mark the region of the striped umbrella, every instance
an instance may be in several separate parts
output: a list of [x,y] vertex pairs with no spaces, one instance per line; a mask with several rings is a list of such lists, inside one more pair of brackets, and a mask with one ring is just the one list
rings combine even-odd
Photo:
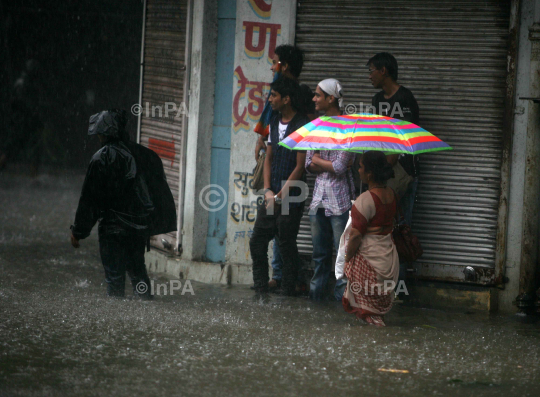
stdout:
[[342,150],[354,152],[362,152],[372,150],[384,151],[388,154],[395,153],[417,154],[452,149],[449,145],[422,128],[410,122],[389,117],[372,114],[353,114],[337,116],[322,116],[305,125],[282,140],[279,144],[293,150]]

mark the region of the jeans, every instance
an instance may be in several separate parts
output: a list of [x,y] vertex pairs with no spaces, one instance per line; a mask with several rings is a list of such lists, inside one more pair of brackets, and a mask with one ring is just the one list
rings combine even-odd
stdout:
[[[146,269],[144,256],[146,245],[146,238],[140,236],[100,235],[99,241],[101,258],[104,269],[107,286],[107,295],[117,297],[125,297],[125,273],[127,271],[132,283],[134,294],[146,298],[150,298],[150,281]],[[145,284],[137,285],[142,282]]]
[[[418,184],[418,178],[416,177],[409,185],[407,190],[404,195],[400,201],[400,205],[403,215],[405,219],[405,223],[412,227],[412,217]],[[405,280],[407,271],[407,264],[408,263],[404,262],[400,263],[399,280]]]
[[273,273],[272,278],[276,280],[281,280],[282,278],[282,261],[279,246],[279,242],[277,238],[274,238],[273,251],[273,257],[271,265],[272,265]]
[[314,274],[311,280],[309,293],[310,299],[317,300],[321,300],[323,296],[333,264],[332,261],[333,245],[337,251],[339,248],[339,241],[348,221],[349,211],[345,211],[342,215],[326,217],[324,208],[319,208],[315,214],[310,216],[313,246],[313,250]]
[[342,301],[342,300],[345,290],[348,281],[346,277],[343,278],[338,280],[336,280],[336,284],[334,290],[334,295],[336,300],[338,301]]
[[258,207],[257,217],[254,227],[253,234],[250,240],[250,249],[253,262],[253,277],[255,289],[260,292],[266,292],[268,289],[269,273],[268,268],[268,243],[276,236],[278,237],[279,249],[282,260],[282,290],[285,295],[294,295],[298,273],[300,266],[300,259],[296,241],[299,230],[301,218],[303,214],[303,206],[299,207],[291,208],[288,215],[283,215],[280,207],[276,207],[273,215],[267,214],[264,203]]

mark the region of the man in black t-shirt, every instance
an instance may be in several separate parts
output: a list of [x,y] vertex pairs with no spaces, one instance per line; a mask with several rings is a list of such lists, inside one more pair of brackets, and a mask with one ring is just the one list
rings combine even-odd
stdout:
[[[419,123],[419,108],[416,99],[410,90],[402,86],[397,83],[398,71],[398,65],[395,57],[388,53],[385,52],[374,55],[366,64],[369,68],[369,78],[375,88],[382,89],[372,99],[372,103],[375,113],[386,116],[408,121],[418,125]],[[418,156],[402,154],[387,155],[388,162],[394,165],[398,161],[406,172],[413,178],[400,202],[400,203],[406,222],[410,225],[412,221],[412,214],[418,182]]]

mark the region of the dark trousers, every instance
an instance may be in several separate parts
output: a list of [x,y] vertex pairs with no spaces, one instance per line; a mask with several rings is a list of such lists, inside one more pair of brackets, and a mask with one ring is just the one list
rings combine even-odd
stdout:
[[283,264],[282,273],[282,289],[285,294],[292,295],[295,293],[296,282],[300,265],[300,260],[296,241],[303,212],[303,207],[291,208],[288,215],[283,215],[280,207],[276,207],[273,215],[268,215],[264,203],[258,207],[257,218],[254,227],[253,234],[250,240],[250,249],[253,262],[253,275],[255,290],[263,292],[268,289],[269,276],[268,249],[269,242],[276,236],[278,237],[280,252]]
[[150,282],[145,265],[145,260],[144,256],[146,245],[146,238],[139,236],[105,235],[100,235],[99,239],[101,260],[105,271],[105,276],[107,284],[107,293],[109,296],[124,297],[125,293],[125,273],[128,272],[134,290],[134,294],[146,298],[151,298]]

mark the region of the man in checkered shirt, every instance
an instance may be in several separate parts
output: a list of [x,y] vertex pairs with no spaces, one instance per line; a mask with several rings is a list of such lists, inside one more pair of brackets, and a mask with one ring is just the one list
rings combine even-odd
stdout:
[[[353,163],[355,154],[343,151],[325,150],[327,151],[307,151],[305,167],[309,173],[317,174],[312,201],[309,211],[311,225],[313,248],[314,275],[310,283],[309,299],[318,300],[323,299],[329,275],[332,269],[333,244],[337,251],[339,247],[339,241],[348,221],[351,202],[354,198],[354,183],[350,167]],[[341,114],[340,108],[343,104],[342,86],[336,79],[327,79],[320,82],[317,88],[313,99],[317,111],[322,112],[327,116],[337,116]],[[340,285],[336,285],[336,289],[340,289]]]

